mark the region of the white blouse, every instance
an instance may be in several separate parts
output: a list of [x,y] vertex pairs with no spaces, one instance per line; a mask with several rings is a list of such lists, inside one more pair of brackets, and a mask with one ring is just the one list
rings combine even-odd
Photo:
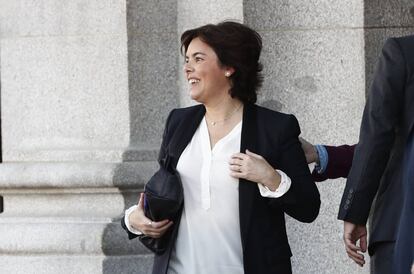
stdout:
[[[202,274],[218,273],[239,274],[244,273],[243,264],[239,214],[239,180],[230,176],[229,160],[232,155],[240,151],[242,121],[237,125],[211,149],[207,125],[204,117],[193,137],[179,158],[177,169],[180,175],[184,191],[184,206],[176,240],[171,257],[167,274],[191,274],[195,273]],[[274,193],[262,185],[258,184],[262,196],[278,198],[289,190],[291,182],[289,177],[278,169],[282,179],[279,187]],[[129,225],[128,217],[135,206],[127,210],[125,217],[127,227],[132,233],[141,234]]]
[[168,274],[219,273],[237,274],[244,273],[243,267],[242,250],[240,234],[238,188],[238,179],[230,177],[229,162],[231,155],[240,151],[241,122],[227,135],[217,142],[212,151],[206,122],[204,118],[192,139],[181,155],[177,165],[177,170],[180,175],[184,191],[184,208],[176,242],[170,261]]

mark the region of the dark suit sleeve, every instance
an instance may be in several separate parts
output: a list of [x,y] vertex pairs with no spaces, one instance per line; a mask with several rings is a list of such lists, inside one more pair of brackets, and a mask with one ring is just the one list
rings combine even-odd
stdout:
[[323,173],[319,174],[316,170],[313,170],[312,175],[313,179],[318,182],[323,181],[329,179],[334,179],[342,177],[345,178],[347,177],[351,168],[354,153],[355,145],[350,146],[348,145],[342,145],[340,146],[325,146],[328,154],[328,163],[326,169]]
[[[158,157],[158,162],[159,162],[163,159],[164,159],[167,152],[166,150],[168,137],[170,122],[171,118],[173,114],[174,110],[172,110],[169,115],[167,119],[166,124],[164,130],[162,141]],[[121,220],[121,224],[122,228],[126,231],[130,240],[140,236],[130,232],[127,228],[125,224],[124,219],[125,216],[122,216]]]
[[312,178],[300,143],[298,137],[300,133],[299,125],[296,119],[293,115],[290,115],[285,124],[281,141],[281,146],[279,158],[279,169],[286,173],[291,178],[291,186],[288,192],[279,198],[272,199],[273,203],[278,203],[288,215],[302,222],[311,222],[316,219],[319,212],[320,204],[320,198],[318,190]]
[[352,167],[350,171],[341,203],[338,218],[347,221],[357,224],[366,224],[372,202],[378,190],[379,184],[389,158],[391,149],[393,145],[395,137],[395,132],[402,116],[403,104],[403,98],[406,75],[405,69],[406,65],[399,45],[397,39],[389,39],[385,44],[382,51],[363,115],[360,133],[359,142],[355,149],[355,153]]

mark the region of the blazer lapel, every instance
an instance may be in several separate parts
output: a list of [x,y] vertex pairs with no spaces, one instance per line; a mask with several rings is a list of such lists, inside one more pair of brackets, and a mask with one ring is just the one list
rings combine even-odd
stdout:
[[[249,229],[251,214],[252,216],[254,196],[257,191],[257,185],[244,179],[239,179],[239,206],[240,226],[242,245],[244,250]],[[248,103],[244,105],[243,115],[243,119],[241,137],[241,143],[240,152],[245,153],[246,149],[248,149],[253,152],[256,152],[256,141],[257,143],[256,134],[256,109],[254,105]]]
[[205,107],[202,105],[200,105],[195,107],[193,111],[189,112],[187,115],[182,118],[174,132],[173,136],[172,136],[168,146],[168,154],[172,159],[172,163],[175,168],[181,155],[184,150],[188,144],[191,140],[201,121],[205,113]]

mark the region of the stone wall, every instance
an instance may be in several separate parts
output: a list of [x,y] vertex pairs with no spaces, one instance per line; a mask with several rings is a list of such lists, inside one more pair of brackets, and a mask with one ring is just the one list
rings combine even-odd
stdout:
[[[137,240],[129,241],[118,223],[125,209],[135,203],[138,193],[156,168],[156,157],[166,117],[172,108],[194,104],[188,99],[187,88],[182,71],[183,58],[179,51],[179,36],[186,29],[230,19],[246,23],[262,34],[264,46],[261,59],[264,66],[265,81],[259,96],[259,104],[284,112],[295,114],[300,123],[303,137],[318,143],[339,144],[356,142],[366,94],[382,44],[387,37],[412,33],[414,29],[414,2],[406,0],[385,1],[361,0],[332,1],[326,0],[227,1],[175,0],[146,1],[140,0],[56,0],[0,0],[0,68],[2,163],[0,167],[0,192],[4,197],[4,212],[0,216],[0,273],[150,273],[153,257]],[[293,256],[294,273],[369,273],[368,266],[360,269],[347,258],[342,242],[342,223],[335,220],[345,180],[333,180],[318,184],[322,201],[320,216],[313,224],[303,224],[288,218],[287,225]]]
[[[265,81],[260,99],[263,105],[282,111],[295,114],[300,123],[303,137],[317,143],[339,144],[356,142],[364,101],[364,52],[363,1],[265,1],[264,5],[254,1],[245,1],[245,21],[260,32],[264,39],[264,50],[262,58],[265,69]],[[343,179],[319,183],[322,204],[319,217],[313,224],[302,224],[289,218],[287,224],[289,237],[293,254],[293,267],[295,273],[361,273],[346,255],[342,242],[342,225],[336,218],[344,183]]]

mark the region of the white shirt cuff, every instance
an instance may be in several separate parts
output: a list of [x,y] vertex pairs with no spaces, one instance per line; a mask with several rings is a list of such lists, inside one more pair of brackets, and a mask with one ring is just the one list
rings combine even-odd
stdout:
[[129,222],[129,217],[132,212],[139,206],[137,205],[135,205],[129,208],[125,211],[124,222],[129,232],[130,232],[137,235],[141,235],[144,234],[140,231],[132,227]]
[[268,187],[264,185],[259,183],[258,185],[261,196],[271,198],[278,198],[284,195],[290,188],[291,184],[291,180],[283,171],[276,169],[277,173],[278,172],[281,177],[281,181],[278,188],[274,191],[271,191]]

